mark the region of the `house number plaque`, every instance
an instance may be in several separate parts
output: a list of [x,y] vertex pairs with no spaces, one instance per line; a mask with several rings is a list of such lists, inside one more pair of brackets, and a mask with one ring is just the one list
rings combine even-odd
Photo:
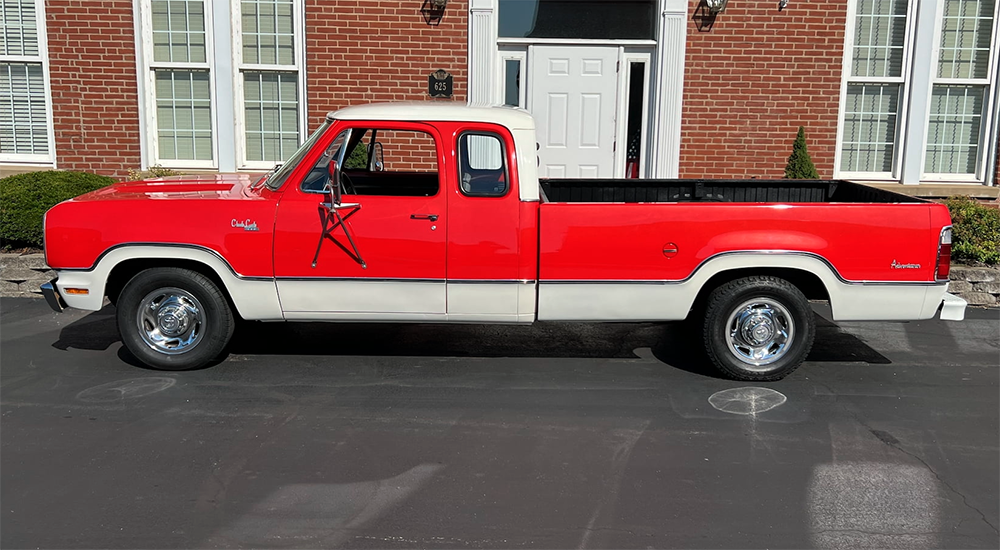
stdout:
[[453,93],[453,78],[452,74],[442,69],[431,73],[428,78],[428,92],[431,97],[451,97]]

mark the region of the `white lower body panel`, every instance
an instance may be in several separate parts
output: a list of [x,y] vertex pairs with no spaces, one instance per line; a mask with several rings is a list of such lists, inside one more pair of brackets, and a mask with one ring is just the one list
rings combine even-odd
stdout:
[[[539,283],[538,319],[548,321],[668,321],[685,319],[702,287],[689,281],[680,283]],[[878,320],[884,321],[929,319],[935,316],[944,298],[946,285],[888,285],[848,284],[837,282],[828,287],[834,320],[843,321]]]
[[286,319],[328,318],[336,315],[370,317],[377,314],[386,316],[386,320],[396,320],[401,316],[418,316],[422,319],[433,317],[443,318],[446,312],[446,289],[444,281],[419,281],[411,282],[378,280],[374,281],[325,279],[309,280],[278,279],[277,283],[278,295]]
[[[68,307],[96,311],[101,309],[108,279],[114,268],[123,261],[136,259],[163,260],[165,265],[171,265],[170,260],[194,261],[209,267],[217,276],[231,297],[240,316],[247,320],[282,320],[274,279],[246,278],[239,276],[216,254],[201,248],[148,245],[133,245],[114,249],[103,256],[94,268],[87,270],[57,270],[56,288]],[[87,289],[88,295],[66,294],[65,288]]]
[[698,295],[714,275],[733,270],[751,268],[771,268],[792,269],[816,275],[828,292],[834,321],[867,320],[916,320],[933,318],[943,304],[947,283],[920,283],[848,282],[837,276],[826,262],[813,255],[790,253],[758,254],[760,253],[721,255],[705,263],[689,279],[681,281],[540,281],[538,289],[538,319],[550,321],[665,321],[685,319]]
[[532,323],[535,319],[535,281],[460,281],[456,282],[432,281],[382,280],[373,281],[325,279],[311,280],[278,279],[277,287],[285,319],[293,320],[436,322],[499,323]]

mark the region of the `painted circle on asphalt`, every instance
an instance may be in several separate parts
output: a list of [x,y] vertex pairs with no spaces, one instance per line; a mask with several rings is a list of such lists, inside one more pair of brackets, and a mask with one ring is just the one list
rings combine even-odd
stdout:
[[165,390],[175,385],[177,379],[165,377],[147,377],[114,381],[87,389],[77,394],[76,398],[80,401],[102,403],[113,402],[142,397]]
[[785,403],[787,399],[785,395],[772,389],[760,387],[742,387],[719,391],[709,397],[708,401],[715,409],[728,413],[742,415],[756,415],[775,408]]

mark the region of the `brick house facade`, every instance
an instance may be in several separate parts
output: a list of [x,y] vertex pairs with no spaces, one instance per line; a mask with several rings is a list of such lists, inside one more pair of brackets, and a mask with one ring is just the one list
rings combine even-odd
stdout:
[[[611,100],[600,108],[618,113],[600,132],[617,138],[607,144],[608,164],[592,173],[601,177],[780,178],[798,126],[804,126],[819,176],[912,183],[934,181],[995,184],[998,175],[995,4],[979,1],[968,14],[957,0],[929,0],[918,4],[901,0],[793,0],[781,11],[774,0],[730,0],[724,12],[712,14],[707,0],[624,0],[613,9],[634,18],[621,25],[603,0],[450,0],[442,13],[423,0],[269,0],[164,2],[157,0],[17,0],[20,12],[3,12],[7,36],[20,35],[23,51],[1,51],[0,105],[16,105],[9,113],[0,113],[0,171],[52,167],[124,176],[130,170],[161,164],[183,170],[258,170],[287,156],[292,143],[303,141],[325,113],[347,105],[379,101],[428,100],[427,76],[440,68],[452,73],[454,102],[517,104],[540,116],[546,85],[537,68],[556,59],[605,55],[617,60],[617,77],[608,73]],[[937,41],[953,31],[990,44],[988,51]],[[978,130],[978,138],[955,138],[946,133],[963,124]],[[971,16],[977,23],[976,29],[952,28]],[[963,64],[931,58],[946,50]],[[959,114],[948,110],[953,103],[968,110]],[[17,86],[23,68],[28,85]]]

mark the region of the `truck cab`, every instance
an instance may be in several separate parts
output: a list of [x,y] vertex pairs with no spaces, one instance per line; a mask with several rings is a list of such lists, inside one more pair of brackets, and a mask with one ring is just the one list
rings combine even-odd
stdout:
[[[274,277],[284,319],[307,319],[424,321],[531,322],[535,319],[537,184],[534,164],[518,158],[518,142],[534,134],[533,120],[525,112],[509,109],[460,109],[455,117],[452,109],[422,103],[347,108],[331,115],[314,147],[295,168],[263,180],[260,193],[280,193],[274,232]],[[340,202],[353,206],[341,210],[344,223],[338,223],[334,212],[324,209],[334,165],[340,179]]]

